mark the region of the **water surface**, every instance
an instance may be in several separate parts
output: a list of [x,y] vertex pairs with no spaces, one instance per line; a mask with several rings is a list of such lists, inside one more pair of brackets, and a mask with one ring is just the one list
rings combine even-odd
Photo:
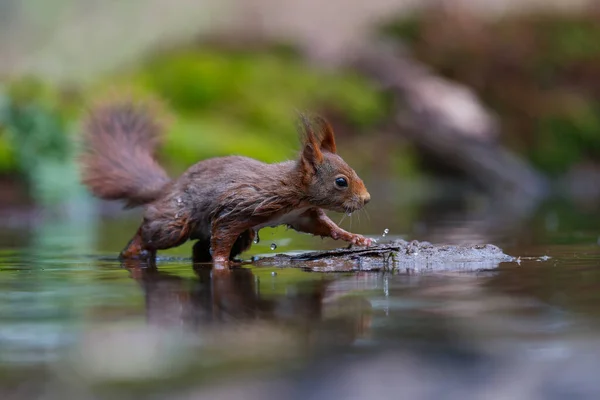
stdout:
[[[67,398],[196,398],[458,398],[559,398],[600,398],[597,374],[600,364],[600,213],[562,202],[545,204],[523,214],[476,205],[424,206],[411,213],[404,208],[370,211],[370,219],[352,220],[353,230],[378,236],[388,227],[391,237],[423,239],[439,243],[495,243],[520,260],[484,270],[417,274],[400,271],[342,273],[316,273],[297,268],[261,268],[249,266],[227,272],[215,272],[204,266],[192,266],[187,245],[162,254],[156,271],[135,263],[121,264],[115,256],[135,229],[137,214],[123,214],[117,218],[53,219],[4,228],[0,234],[0,395],[8,399]],[[278,244],[275,252],[334,247],[340,244],[279,229],[261,231],[261,240],[247,256],[272,253],[271,243]]]

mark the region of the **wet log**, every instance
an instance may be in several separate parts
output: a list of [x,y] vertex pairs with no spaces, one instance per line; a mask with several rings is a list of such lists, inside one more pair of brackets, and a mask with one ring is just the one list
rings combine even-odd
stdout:
[[514,262],[515,258],[506,254],[498,247],[490,244],[466,245],[434,245],[428,242],[396,240],[366,248],[362,247],[354,247],[304,253],[293,255],[280,254],[272,257],[258,258],[253,261],[253,265],[267,267],[297,267],[320,272],[398,270],[409,272],[457,271],[470,271],[492,269],[497,267],[502,262]]

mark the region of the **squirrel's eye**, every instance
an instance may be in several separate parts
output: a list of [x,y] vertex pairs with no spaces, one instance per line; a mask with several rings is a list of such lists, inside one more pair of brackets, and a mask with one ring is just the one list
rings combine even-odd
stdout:
[[337,186],[343,188],[348,187],[348,183],[346,179],[342,177],[338,177],[337,179],[336,177],[335,183]]

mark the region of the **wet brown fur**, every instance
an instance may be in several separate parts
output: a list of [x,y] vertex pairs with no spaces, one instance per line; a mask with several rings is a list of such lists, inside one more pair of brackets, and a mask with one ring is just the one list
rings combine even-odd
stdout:
[[[342,230],[326,216],[322,209],[344,212],[350,212],[362,208],[370,198],[362,180],[337,154],[333,129],[324,119],[300,117],[303,148],[297,161],[268,164],[247,157],[233,156],[208,159],[193,165],[176,180],[171,181],[153,157],[162,135],[162,125],[155,120],[152,104],[139,102],[121,101],[95,106],[84,123],[84,152],[81,159],[83,175],[82,180],[94,195],[108,200],[124,200],[127,207],[145,205],[143,221],[137,233],[121,254],[122,258],[153,257],[157,250],[178,246],[190,239],[198,241],[194,247],[194,255],[207,261],[225,262],[250,247],[256,230],[266,226],[287,225],[298,231],[345,240],[360,245],[370,245],[372,240]],[[335,179],[342,176],[346,178],[349,186],[345,189],[335,186]]]

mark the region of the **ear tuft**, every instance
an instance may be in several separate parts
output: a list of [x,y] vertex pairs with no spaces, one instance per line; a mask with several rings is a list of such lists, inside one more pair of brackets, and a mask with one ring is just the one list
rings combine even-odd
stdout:
[[319,129],[321,134],[321,141],[320,146],[321,150],[336,154],[336,146],[334,133],[332,128],[328,121],[323,118],[324,117],[315,117],[315,122],[319,125]]
[[301,158],[302,169],[307,173],[314,172],[317,166],[323,162],[323,155],[320,148],[319,139],[316,134],[311,120],[305,115],[300,115],[299,123],[300,133],[302,138],[303,148]]

